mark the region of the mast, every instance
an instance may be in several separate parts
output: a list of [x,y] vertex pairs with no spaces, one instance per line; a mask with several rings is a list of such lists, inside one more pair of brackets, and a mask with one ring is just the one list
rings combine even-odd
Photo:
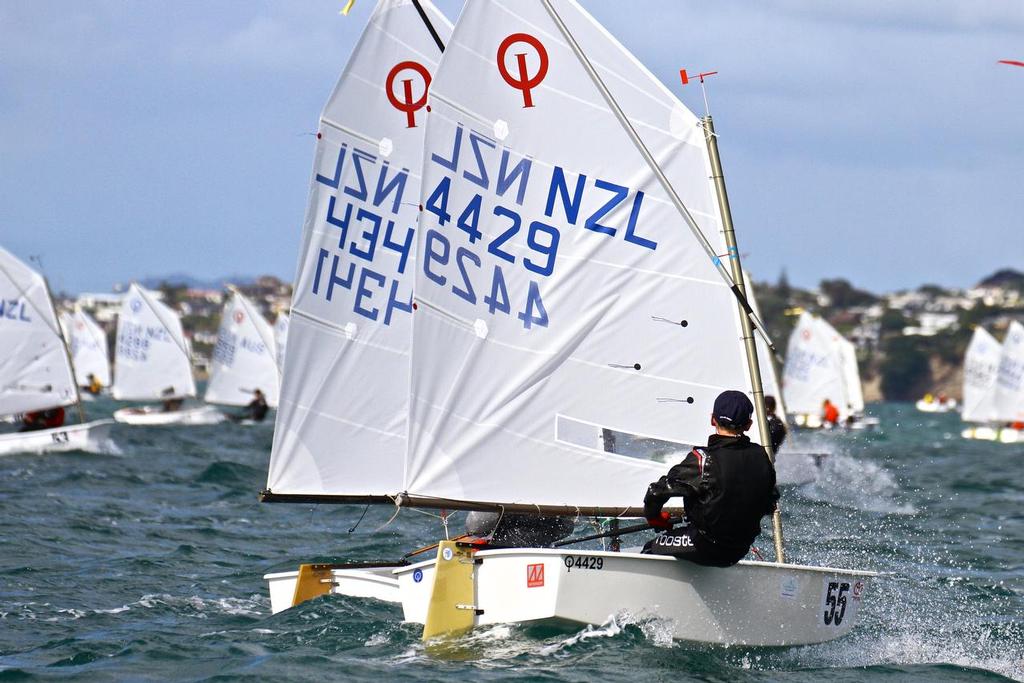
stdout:
[[[745,284],[740,256],[737,246],[734,229],[712,117],[708,114],[702,118],[703,125],[712,168],[712,175],[720,208],[724,237],[728,251],[733,281],[745,297]],[[763,445],[773,465],[775,460],[770,437],[758,356],[750,318],[740,308],[740,318],[743,338],[753,394],[753,400],[758,427],[762,435]],[[772,518],[773,534],[777,562],[784,562],[783,538],[780,511],[777,506]]]
[[76,400],[76,406],[80,423],[84,424],[86,420],[83,406],[82,405],[80,389],[75,375],[73,363],[68,343],[63,332],[60,328],[59,321],[51,289],[45,276],[43,278],[51,310],[55,320],[58,320],[58,333],[68,366],[71,370]]

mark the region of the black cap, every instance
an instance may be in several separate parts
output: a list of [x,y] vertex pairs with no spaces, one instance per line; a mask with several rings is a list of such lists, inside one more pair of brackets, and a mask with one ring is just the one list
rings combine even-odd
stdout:
[[753,412],[753,405],[745,393],[734,390],[728,390],[721,393],[715,400],[713,411],[713,416],[720,425],[729,428],[744,428],[750,420]]

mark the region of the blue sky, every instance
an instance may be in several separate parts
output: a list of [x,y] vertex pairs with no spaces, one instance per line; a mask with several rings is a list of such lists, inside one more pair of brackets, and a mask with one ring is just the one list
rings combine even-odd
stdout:
[[[1024,69],[995,64],[1001,58],[1024,59],[1024,4],[1016,0],[862,0],[852,3],[782,0],[760,2],[667,0],[583,0],[584,5],[695,110],[703,109],[698,90],[679,91],[677,69],[720,70],[710,90],[742,252],[756,277],[773,279],[786,267],[792,282],[809,287],[825,277],[843,277],[877,292],[929,282],[966,287],[1000,266],[1024,269]],[[375,2],[359,0],[349,17],[339,16],[340,0],[157,2],[8,0],[0,5],[0,244],[21,256],[40,255],[55,289],[107,291],[114,282],[179,271],[202,277],[266,273],[293,278],[318,114]],[[462,2],[446,0],[437,3],[454,21]]]

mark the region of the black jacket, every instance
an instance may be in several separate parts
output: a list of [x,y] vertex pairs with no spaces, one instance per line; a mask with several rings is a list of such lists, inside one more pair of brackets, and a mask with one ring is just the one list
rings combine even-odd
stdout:
[[665,503],[672,497],[683,496],[686,515],[690,523],[708,540],[721,546],[746,551],[760,533],[760,518],[773,513],[779,496],[774,468],[763,447],[750,441],[747,436],[711,435],[706,448],[696,448],[664,476],[649,486],[644,502],[646,517],[657,517]]
[[774,414],[769,414],[767,418],[768,425],[773,452],[777,454],[787,435],[787,428],[783,420]]

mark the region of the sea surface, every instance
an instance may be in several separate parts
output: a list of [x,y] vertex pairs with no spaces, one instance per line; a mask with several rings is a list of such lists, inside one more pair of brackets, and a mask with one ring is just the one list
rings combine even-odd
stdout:
[[[427,681],[762,681],[1024,681],[1024,446],[963,441],[959,416],[918,414],[909,404],[869,405],[883,423],[880,434],[796,434],[789,449],[828,453],[820,469],[787,474],[788,479],[805,483],[783,487],[784,524],[789,560],[872,569],[887,573],[868,587],[858,628],[845,639],[817,645],[785,648],[712,647],[671,641],[667,624],[612,616],[604,625],[564,630],[507,626],[481,629],[464,638],[459,658],[435,656],[422,648],[419,627],[402,623],[398,605],[329,595],[272,617],[262,574],[294,568],[299,561],[392,559],[443,534],[438,517],[417,511],[365,507],[259,504],[255,495],[265,482],[273,424],[184,427],[114,427],[115,452],[0,456],[0,681],[47,680],[122,681],[126,680]],[[104,398],[87,406],[90,417],[108,416],[116,404]]]

